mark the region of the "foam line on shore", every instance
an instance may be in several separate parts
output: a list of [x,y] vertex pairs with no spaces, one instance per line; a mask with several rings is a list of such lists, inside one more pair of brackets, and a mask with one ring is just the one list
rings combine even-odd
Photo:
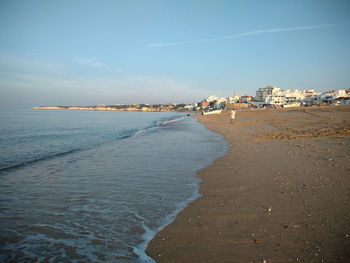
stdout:
[[177,204],[175,209],[172,213],[168,215],[162,220],[164,222],[159,227],[153,230],[149,229],[143,220],[142,225],[145,231],[141,238],[145,241],[133,248],[134,253],[138,255],[141,263],[142,262],[151,263],[155,263],[156,261],[154,259],[147,255],[146,250],[147,247],[149,243],[153,238],[156,234],[163,230],[166,226],[170,225],[175,219],[178,214],[190,203],[194,201],[200,197],[199,190],[199,186],[200,180],[197,181],[199,182],[192,184],[196,187],[191,197],[184,201],[178,204]]
[[[205,128],[221,136],[223,141],[225,141],[227,144],[226,148],[223,151],[222,155],[218,156],[218,158],[207,165],[207,166],[197,170],[196,174],[197,182],[193,184],[196,187],[191,197],[184,201],[178,204],[175,210],[170,214],[166,216],[163,220],[163,224],[154,230],[149,229],[142,221],[142,223],[145,233],[141,236],[145,241],[140,244],[134,248],[133,252],[140,257],[141,262],[151,263],[155,263],[156,261],[146,253],[146,249],[153,238],[165,228],[169,225],[173,223],[173,222],[181,211],[187,207],[190,203],[195,201],[202,196],[199,192],[202,179],[199,178],[199,171],[208,167],[212,165],[218,159],[226,155],[231,148],[231,144],[227,141],[224,138],[221,134],[214,131],[206,127],[204,123],[198,120],[195,116],[190,116],[198,122],[202,124]],[[167,121],[161,124],[165,125],[169,123],[176,122],[183,120],[186,117],[182,117],[177,119]]]

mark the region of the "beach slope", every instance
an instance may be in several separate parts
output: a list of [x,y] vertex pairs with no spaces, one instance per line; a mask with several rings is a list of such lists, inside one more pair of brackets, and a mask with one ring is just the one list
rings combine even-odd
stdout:
[[337,107],[242,111],[237,112],[235,123],[230,123],[229,112],[214,116],[197,116],[198,120],[205,124],[207,128],[221,134],[231,145],[229,152],[220,158],[212,165],[199,171],[198,175],[202,180],[200,187],[201,197],[187,206],[176,218],[174,222],[157,234],[149,244],[146,252],[158,262],[329,262],[350,262],[350,107],[345,105]]

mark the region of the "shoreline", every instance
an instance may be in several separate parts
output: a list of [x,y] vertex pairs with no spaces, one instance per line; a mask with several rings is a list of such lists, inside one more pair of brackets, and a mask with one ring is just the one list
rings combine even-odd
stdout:
[[209,166],[197,172],[197,176],[202,179],[200,186],[201,197],[192,202],[180,212],[172,223],[156,234],[147,246],[146,253],[158,262],[321,262],[347,262],[350,258],[350,212],[347,205],[350,201],[350,179],[346,176],[350,169],[349,163],[350,153],[350,106],[252,111],[238,111],[235,123],[230,125],[228,112],[215,116],[195,116],[207,128],[224,136],[231,146],[228,152]]
[[40,110],[54,110],[85,111],[117,111],[138,112],[189,112],[194,112],[192,111],[186,111],[182,109],[176,109],[169,107],[137,107],[123,107],[119,108],[107,106],[85,106],[81,107],[77,106],[40,106],[36,107],[33,107],[33,109]]
[[[145,232],[142,236],[144,240],[143,242],[134,247],[134,253],[138,255],[143,262],[156,263],[156,261],[145,252],[149,244],[156,235],[169,225],[171,225],[174,221],[178,215],[183,210],[191,203],[195,201],[202,196],[199,192],[201,180],[198,176],[198,171],[206,167],[197,170],[195,177],[199,179],[199,181],[195,183],[196,186],[191,196],[185,200],[181,202],[176,205],[176,209],[169,214],[163,218],[164,223],[157,228],[152,230],[145,226],[144,228]],[[226,148],[218,158],[224,156],[227,152],[230,145],[226,142],[221,134],[215,133],[221,136],[223,141],[225,141],[224,145]],[[197,116],[201,116],[198,114],[194,114],[190,116],[203,126],[203,129],[208,129],[203,123],[198,120]],[[212,165],[216,159],[214,159],[208,166]]]

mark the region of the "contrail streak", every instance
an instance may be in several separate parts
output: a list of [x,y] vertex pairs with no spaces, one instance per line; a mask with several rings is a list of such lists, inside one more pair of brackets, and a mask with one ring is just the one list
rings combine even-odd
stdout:
[[236,34],[228,35],[216,38],[201,39],[195,40],[176,42],[161,43],[157,43],[149,44],[148,47],[163,47],[176,46],[190,44],[199,43],[210,42],[214,42],[232,39],[244,37],[270,33],[284,32],[293,31],[298,31],[309,30],[326,27],[336,26],[338,24],[322,24],[320,25],[303,26],[284,28],[277,28],[261,30],[248,31],[246,32]]

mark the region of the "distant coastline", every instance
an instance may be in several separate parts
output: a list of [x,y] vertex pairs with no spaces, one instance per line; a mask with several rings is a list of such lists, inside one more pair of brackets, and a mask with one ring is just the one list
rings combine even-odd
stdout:
[[154,112],[180,112],[192,110],[193,109],[186,108],[185,104],[158,105],[134,104],[132,105],[115,105],[107,106],[103,105],[91,106],[40,106],[34,107],[34,109],[45,110],[75,110],[96,111],[131,111]]

